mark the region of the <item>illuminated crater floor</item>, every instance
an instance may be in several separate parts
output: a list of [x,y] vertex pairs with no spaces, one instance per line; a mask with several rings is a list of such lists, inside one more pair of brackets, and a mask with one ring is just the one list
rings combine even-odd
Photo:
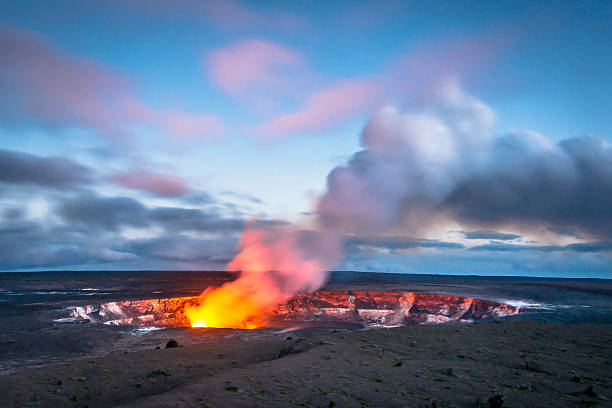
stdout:
[[[339,291],[324,291],[311,294],[300,294],[264,314],[265,327],[283,328],[302,323],[312,326],[365,327],[388,327],[413,324],[431,324],[453,322],[471,322],[514,315],[520,313],[519,308],[505,304],[464,297],[436,294],[404,292]],[[87,320],[92,323],[101,323],[109,325],[153,326],[162,327],[190,327],[190,323],[185,314],[185,307],[198,304],[198,297],[177,297],[143,300],[121,301],[74,307],[71,311],[71,318],[77,320]]]

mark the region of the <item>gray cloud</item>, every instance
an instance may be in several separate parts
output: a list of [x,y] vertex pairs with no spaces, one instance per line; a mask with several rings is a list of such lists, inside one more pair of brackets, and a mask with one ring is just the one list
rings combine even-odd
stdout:
[[171,231],[219,231],[232,232],[241,231],[243,224],[243,220],[231,218],[224,218],[212,211],[208,212],[198,209],[188,209],[176,207],[158,207],[148,210],[148,219],[152,222],[161,226]]
[[23,218],[24,214],[24,210],[20,208],[9,208],[3,211],[3,218],[8,221],[14,221]]
[[99,228],[111,231],[117,231],[123,226],[136,227],[145,227],[158,226],[169,232],[191,231],[214,232],[238,232],[242,230],[243,220],[232,218],[224,218],[213,210],[192,209],[177,207],[147,207],[137,200],[129,197],[103,197],[87,192],[68,199],[60,204],[58,212],[67,222],[93,228]]
[[511,135],[498,139],[493,143],[490,161],[486,168],[457,184],[440,207],[449,212],[460,221],[484,225],[523,224],[531,223],[549,225],[555,229],[576,230],[600,237],[612,237],[612,146],[603,139],[592,137],[580,137],[554,144],[541,136],[523,135]]
[[152,259],[181,262],[200,262],[210,265],[224,266],[234,256],[236,245],[238,241],[236,237],[222,237],[208,240],[196,239],[180,235],[169,235],[167,236],[146,239],[132,240],[114,248],[116,251],[134,254],[144,259]]
[[466,239],[483,239],[502,240],[500,241],[507,240],[513,240],[521,237],[520,235],[504,233],[499,232],[495,231],[485,230],[477,230],[479,231],[462,232]]
[[[233,255],[238,233],[242,231],[243,223],[239,205],[230,210],[218,204],[214,197],[203,191],[190,191],[181,197],[176,197],[177,206],[147,206],[136,198],[121,196],[102,196],[90,189],[100,181],[92,169],[65,158],[48,158],[20,152],[0,150],[0,189],[5,200],[0,207],[0,271],[30,268],[81,267],[104,267],[108,265],[142,267],[172,267],[177,263],[193,263],[188,267],[194,267],[199,261],[204,265],[219,267]],[[21,200],[40,196],[50,206],[44,222],[36,219],[26,209],[17,207]],[[120,234],[121,230],[128,227],[151,229],[159,236],[148,240],[131,240]],[[208,240],[184,236],[185,231],[210,234]],[[180,203],[191,200],[206,208],[181,208]],[[275,221],[260,221],[262,225]]]
[[197,205],[210,204],[216,202],[215,198],[210,194],[206,192],[202,191],[195,192],[190,192],[182,197],[183,201],[189,204]]
[[69,159],[60,157],[55,157],[47,158],[25,153],[0,149],[0,182],[14,184],[29,184],[58,189],[63,189],[77,186],[92,182],[94,178],[94,171],[88,167],[79,164]]
[[511,252],[537,251],[542,252],[563,252],[567,251],[589,253],[607,252],[612,250],[612,242],[600,242],[578,243],[566,245],[548,245],[546,246],[530,245],[510,244],[498,242],[490,242],[492,243],[471,247],[470,251],[488,251]]
[[556,233],[556,234],[565,236],[579,238],[579,239],[583,238],[579,233],[572,228],[552,226],[547,228],[550,232]]
[[[61,209],[69,222],[65,225],[49,222],[44,223],[29,221],[24,218],[24,214],[16,212],[0,224],[0,270],[82,266],[118,265],[124,267],[128,265],[138,268],[185,266],[194,267],[221,267],[234,256],[237,239],[236,231],[224,226],[206,230],[215,233],[214,238],[200,239],[183,235],[173,219],[161,220],[156,224],[150,210],[135,200],[122,197],[103,198],[92,194],[72,199]],[[145,239],[127,239],[116,232],[123,226],[141,226],[147,222],[164,228],[159,237]],[[209,227],[214,221],[210,219],[205,223],[185,228],[189,230]]]
[[147,214],[147,208],[138,201],[134,199],[126,197],[101,197],[90,193],[86,193],[67,200],[60,205],[59,212],[64,218],[68,222],[87,226],[95,228],[101,228],[112,231],[117,231],[120,227],[125,226],[144,227],[148,225]]
[[612,242],[588,242],[586,243],[578,243],[566,245],[565,248],[571,250],[575,252],[601,252],[612,251]]
[[338,268],[343,270],[380,271],[396,272],[444,274],[480,275],[497,276],[504,275],[519,276],[580,277],[587,278],[591,277],[608,278],[611,265],[609,256],[605,254],[567,251],[557,252],[527,251],[449,251],[442,256],[438,253],[424,252],[403,252],[381,253],[361,251],[348,253],[344,261]]
[[[197,193],[207,206],[203,208],[185,208],[178,206],[149,206],[135,198],[122,196],[102,196],[82,184],[77,188],[50,191],[46,190],[33,191],[51,204],[44,222],[31,217],[28,211],[10,206],[0,207],[0,270],[31,269],[66,267],[115,267],[126,268],[221,267],[234,256],[239,233],[243,230],[244,220],[238,214],[238,206],[231,211],[203,192]],[[158,235],[148,239],[130,239],[120,233],[125,228],[144,228]],[[252,222],[253,226],[287,226],[284,221],[266,219]],[[205,240],[188,234],[192,232],[206,234]],[[184,202],[184,196],[176,200]]]
[[91,234],[89,230],[72,227],[65,227],[53,225],[49,226],[20,219],[3,223],[0,227],[0,270],[8,270],[43,267],[47,268],[61,266],[100,264],[129,260],[131,256],[110,250],[111,243],[115,243],[122,238],[102,236],[95,234]]
[[91,234],[90,230],[71,227],[47,227],[34,223],[23,222],[0,227],[0,270],[5,270],[102,265],[117,265],[125,267],[130,264],[137,268],[179,265],[190,265],[190,267],[222,267],[234,256],[237,240],[236,236],[220,236],[213,239],[197,239],[178,234],[169,234],[154,238],[129,240],[113,234]]
[[256,204],[260,204],[264,202],[260,199],[256,197],[249,194],[242,193],[231,191],[222,191],[221,194],[227,196],[232,197],[237,199],[251,202]]
[[353,237],[346,240],[346,245],[350,247],[367,246],[392,250],[418,248],[429,248],[454,249],[465,248],[461,243],[447,242],[438,240],[415,238],[409,237],[393,236],[391,237]]

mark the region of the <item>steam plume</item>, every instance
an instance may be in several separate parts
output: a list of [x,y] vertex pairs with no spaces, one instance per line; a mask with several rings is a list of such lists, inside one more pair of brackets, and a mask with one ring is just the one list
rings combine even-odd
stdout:
[[393,228],[413,233],[425,230],[441,220],[448,220],[473,227],[528,226],[566,228],[582,232],[585,236],[612,238],[612,146],[604,138],[582,137],[556,142],[534,131],[523,131],[499,137],[493,136],[494,114],[490,108],[464,92],[456,82],[449,82],[435,93],[428,104],[416,112],[403,113],[392,107],[384,107],[374,115],[364,129],[360,139],[364,149],[354,155],[347,165],[335,168],[328,176],[328,190],[320,201],[318,209],[321,224],[346,232],[366,234],[383,233]]
[[252,226],[244,230],[240,244],[241,251],[228,265],[228,269],[241,271],[239,278],[215,290],[202,293],[200,305],[185,311],[194,326],[250,328],[258,327],[265,322],[260,321],[261,312],[273,307],[300,291],[313,292],[322,286],[327,280],[327,271],[339,262],[341,253],[340,248],[341,241],[334,232],[320,232],[299,230],[293,226],[277,226],[256,227]]
[[246,303],[241,314],[232,317],[231,327],[248,327],[248,318],[300,291],[314,291],[326,282],[328,269],[339,263],[341,242],[348,235],[383,235],[393,230],[416,232],[425,231],[436,223],[452,221],[463,225],[493,227],[508,224],[568,227],[592,236],[612,236],[612,147],[605,140],[589,137],[577,138],[556,143],[536,132],[522,132],[494,138],[495,116],[491,108],[463,91],[455,81],[449,81],[431,94],[429,100],[418,109],[404,113],[393,107],[384,107],[372,116],[361,134],[362,150],[354,154],[347,164],[333,169],[328,176],[327,189],[317,205],[318,231],[303,232],[293,227],[249,228],[243,235],[241,251],[228,267],[243,271],[239,279],[205,296],[200,310],[206,310],[210,318],[234,304]]

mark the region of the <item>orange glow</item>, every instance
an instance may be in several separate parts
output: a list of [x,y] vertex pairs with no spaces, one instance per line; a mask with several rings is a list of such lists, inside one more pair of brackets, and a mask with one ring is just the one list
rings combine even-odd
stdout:
[[198,305],[186,307],[185,314],[189,320],[192,327],[234,328],[245,329],[254,329],[262,326],[261,310],[249,298],[244,296],[236,290],[236,286],[231,284],[227,284],[219,288],[206,292],[201,295],[201,300]]
[[[239,278],[216,289],[202,293],[198,299],[196,305],[185,308],[185,314],[193,327],[206,327],[252,329],[264,326],[268,312],[300,291],[312,292],[323,285],[327,276],[326,269],[328,265],[318,258],[313,258],[312,252],[304,246],[299,232],[292,227],[282,226],[261,228],[251,228],[244,231],[240,243],[241,250],[228,265],[228,270],[241,270]],[[319,239],[320,244],[326,247],[325,240]]]
[[190,321],[191,327],[198,328],[204,328],[208,327],[208,326],[206,322],[207,321],[201,320]]

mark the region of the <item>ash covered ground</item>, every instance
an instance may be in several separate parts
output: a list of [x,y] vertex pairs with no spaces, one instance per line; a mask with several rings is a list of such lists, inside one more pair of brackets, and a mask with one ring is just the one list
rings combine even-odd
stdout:
[[[521,308],[524,313],[467,324],[454,321],[443,325],[409,325],[395,328],[361,329],[364,325],[293,326],[246,330],[94,324],[85,319],[74,319],[72,313],[76,308],[121,301],[195,296],[207,287],[230,281],[233,275],[222,272],[56,272],[46,273],[0,274],[0,371],[0,399],[10,406],[104,407],[117,406],[419,406],[493,406],[503,396],[505,406],[610,406],[612,361],[612,281],[593,280],[336,273],[324,291],[344,292],[404,291],[418,294],[433,293],[503,303]],[[165,349],[170,338],[184,347]]]

